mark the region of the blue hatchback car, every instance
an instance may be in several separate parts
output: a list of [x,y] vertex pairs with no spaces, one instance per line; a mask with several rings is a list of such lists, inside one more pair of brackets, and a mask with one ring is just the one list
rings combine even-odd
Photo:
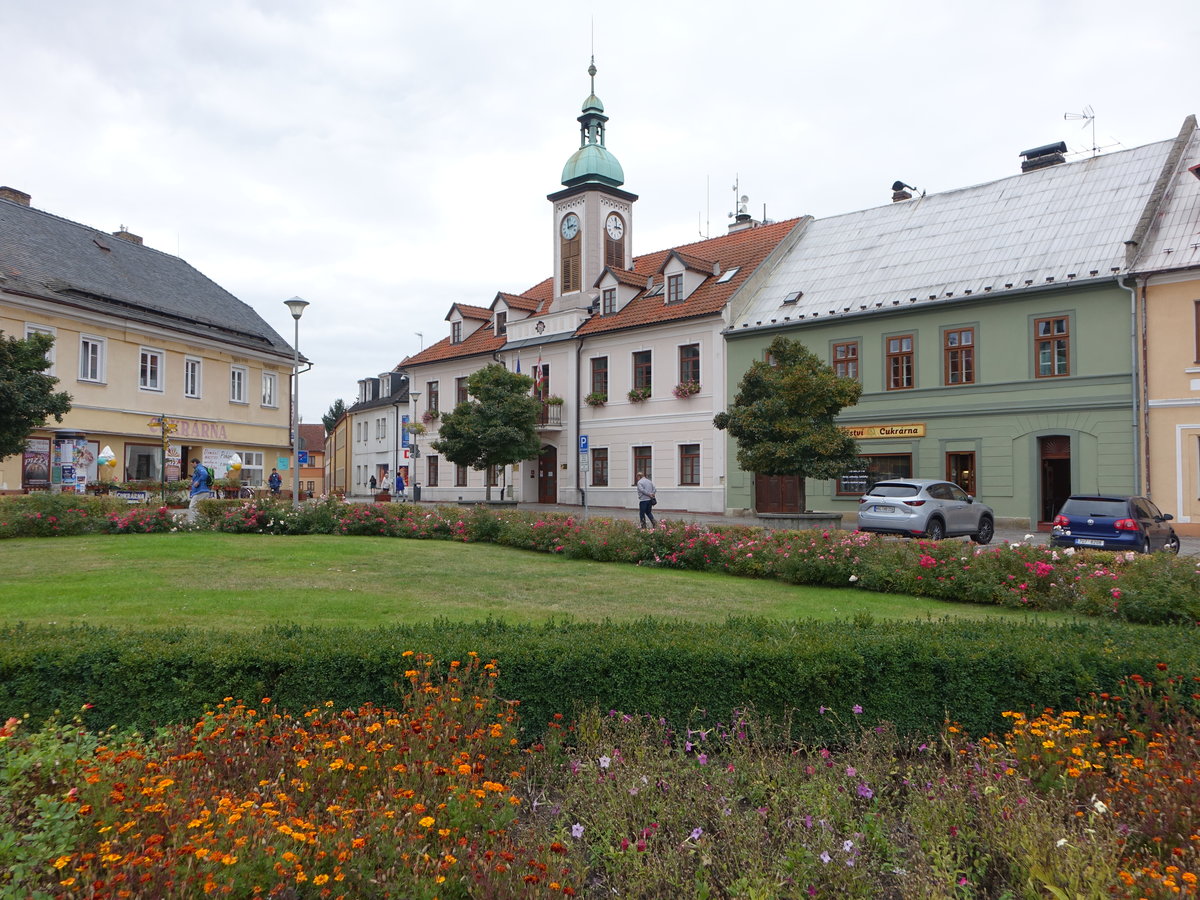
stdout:
[[1078,494],[1070,496],[1053,520],[1050,541],[1051,546],[1099,549],[1113,551],[1133,551],[1145,553],[1160,550],[1178,554],[1181,544],[1169,522],[1173,517],[1160,511],[1147,497],[1122,495]]

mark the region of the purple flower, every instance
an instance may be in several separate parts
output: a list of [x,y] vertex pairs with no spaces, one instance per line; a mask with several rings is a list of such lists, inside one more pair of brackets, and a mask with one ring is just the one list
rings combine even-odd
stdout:
[[581,839],[584,832],[584,825],[577,823],[572,826],[571,833],[572,837],[576,839]]
[[871,799],[873,796],[873,790],[865,783],[860,783],[857,788],[857,792],[859,796],[865,799]]
[[850,852],[853,848],[853,841],[849,840],[845,840],[843,846],[843,852]]
[[824,706],[822,704],[819,708],[819,714],[824,715],[827,710],[828,709]]
[[708,761],[708,757],[707,754],[701,753],[698,757],[698,761],[700,765],[707,765]]
[[855,768],[851,766],[847,766],[845,774],[849,777],[854,777],[857,773]]
[[611,761],[610,757],[606,756],[601,756],[598,761],[601,768],[605,769],[609,768]]
[[699,839],[703,835],[703,830],[701,827],[697,827],[691,832],[690,839],[694,841]]
[[823,851],[819,858],[825,864],[829,864],[831,860],[830,854],[826,851]]
[[852,708],[852,712],[857,715],[861,715],[863,711],[862,705],[856,704]]

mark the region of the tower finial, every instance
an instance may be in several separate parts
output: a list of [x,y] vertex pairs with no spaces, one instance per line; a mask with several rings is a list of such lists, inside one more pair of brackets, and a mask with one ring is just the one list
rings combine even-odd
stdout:
[[591,93],[595,95],[595,86],[594,81],[597,70],[594,64],[594,53],[591,58],[591,62],[588,69],[588,73],[591,79]]

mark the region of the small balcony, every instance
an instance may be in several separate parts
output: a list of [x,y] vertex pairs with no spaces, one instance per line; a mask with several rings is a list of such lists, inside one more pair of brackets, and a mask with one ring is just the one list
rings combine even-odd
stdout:
[[563,404],[552,404],[543,402],[537,419],[536,426],[539,430],[556,430],[562,428],[563,408]]

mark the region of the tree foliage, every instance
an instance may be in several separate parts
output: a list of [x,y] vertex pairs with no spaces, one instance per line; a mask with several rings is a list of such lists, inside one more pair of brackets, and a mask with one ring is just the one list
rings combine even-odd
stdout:
[[[491,364],[470,375],[467,380],[469,399],[442,417],[433,448],[451,462],[481,470],[494,466],[509,465],[538,456],[541,444],[536,428],[541,402],[529,394],[534,380],[528,376],[512,372],[498,364]],[[486,494],[490,500],[490,485]]]
[[742,378],[732,406],[714,418],[715,427],[729,432],[737,444],[737,459],[742,469],[755,474],[799,476],[800,506],[806,508],[804,478],[835,478],[858,464],[858,443],[835,422],[841,410],[858,402],[862,388],[856,379],[839,376],[800,342],[776,336],[768,348],[770,362],[756,360]]
[[336,423],[344,413],[346,408],[344,401],[338,397],[331,405],[326,413],[322,417],[322,421],[327,435],[331,433]]
[[45,373],[50,365],[46,355],[54,344],[53,336],[43,333],[33,333],[23,340],[0,333],[0,458],[21,452],[30,433],[44,424],[51,414],[58,423],[71,408],[71,397],[67,393],[53,391],[59,380]]

